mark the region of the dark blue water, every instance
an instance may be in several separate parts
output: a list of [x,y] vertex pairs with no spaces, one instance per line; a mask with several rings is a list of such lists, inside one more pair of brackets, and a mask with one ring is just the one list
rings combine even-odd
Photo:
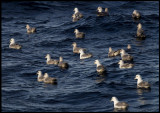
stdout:
[[[44,112],[44,111],[67,112],[72,111],[95,112],[110,112],[114,111],[113,104],[110,100],[112,96],[116,96],[120,101],[124,101],[128,103],[129,107],[127,111],[132,112],[148,112],[159,111],[159,2],[154,1],[150,2],[126,2],[128,1],[120,2],[95,1],[91,2],[77,1],[73,2],[41,1],[36,1],[32,2],[2,2],[2,35],[1,43],[2,55],[2,77],[2,111],[10,111],[14,112],[31,111],[35,112],[39,111]],[[120,57],[108,58],[108,48],[111,46],[114,50],[122,48],[126,50],[127,44],[131,44],[132,50],[127,53],[131,54],[134,58],[135,67],[131,69],[119,69],[119,65],[117,63],[120,59]],[[52,58],[58,59],[59,56],[63,56],[64,60],[68,62],[70,66],[68,70],[62,70],[58,67],[54,66],[46,65],[46,61],[45,57],[48,52]],[[82,60],[79,59],[79,55],[73,54],[71,45],[75,41],[79,47],[87,48],[88,52],[93,53],[93,58]],[[37,81],[37,77],[36,72],[40,69],[43,73],[47,72],[52,77],[56,77],[58,81],[58,85],[45,84]],[[141,74],[143,79],[151,84],[151,90],[138,90],[136,87],[137,82],[134,78],[136,74]],[[106,75],[102,77],[97,74],[94,62],[97,58],[106,67],[108,71]],[[142,23],[146,36],[147,36],[145,40],[137,40],[135,36],[138,22]],[[96,12],[97,6],[108,7],[110,15],[109,17],[97,17]],[[76,22],[72,22],[73,8],[78,7],[80,12],[84,14],[84,18]],[[23,46],[21,50],[9,49],[9,42],[10,38],[15,38],[16,42]],[[78,28],[81,31],[86,33],[85,39],[76,39],[74,33],[74,28]],[[131,16],[132,12],[136,9],[142,14],[142,18],[138,21],[133,20]],[[26,34],[26,23],[37,28],[37,33],[33,34]]]

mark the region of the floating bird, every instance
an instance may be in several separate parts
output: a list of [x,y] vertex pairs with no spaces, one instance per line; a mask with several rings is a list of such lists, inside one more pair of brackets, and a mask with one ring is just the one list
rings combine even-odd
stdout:
[[131,49],[131,45],[129,43],[127,46],[127,49]]
[[81,32],[80,33],[78,29],[75,29],[74,31],[76,38],[84,38],[85,37],[85,33]]
[[108,8],[105,8],[105,9],[104,13],[102,7],[98,7],[97,10],[97,16],[104,16],[109,15]]
[[73,19],[72,20],[73,22],[77,21],[83,17],[82,13],[79,12],[78,8],[74,8],[74,14],[72,16]]
[[130,54],[126,53],[124,49],[121,49],[120,54],[121,52],[121,57],[123,61],[133,61],[133,58]]
[[121,60],[117,63],[119,64],[119,68],[122,69],[127,69],[128,67],[128,69],[133,67],[134,65],[135,64],[125,63],[124,64],[123,60]]
[[132,18],[136,19],[140,19],[141,15],[140,14],[137,10],[134,10],[132,14]]
[[82,49],[84,50],[82,51],[86,51],[86,49],[84,48],[77,47],[77,43],[75,42],[72,43],[73,49],[73,53],[78,53],[79,55],[79,50]]
[[51,64],[58,65],[59,61],[54,59],[51,59],[50,54],[47,54],[45,58],[47,58],[47,59],[46,63],[49,64]]
[[45,73],[44,76],[44,83],[53,84],[57,84],[57,79],[55,78],[49,77],[48,73]]
[[145,37],[144,30],[142,28],[142,24],[140,22],[137,26],[137,37],[143,40],[144,40],[146,36]]
[[16,49],[21,49],[21,45],[15,43],[15,41],[13,37],[12,39],[11,37],[10,42],[9,48]]
[[136,80],[137,78],[137,88],[150,88],[150,84],[147,82],[143,81],[141,75],[137,74],[135,77]]
[[112,97],[111,100],[112,101],[114,102],[114,108],[119,109],[127,109],[129,105],[125,102],[119,102],[117,98],[116,97]]
[[105,72],[106,72],[105,67],[104,66],[100,64],[99,60],[95,60],[94,64],[98,65],[97,66],[97,69],[96,69],[99,74],[101,74]]
[[39,71],[37,72],[38,78],[37,76],[37,81],[41,82],[45,79],[44,78],[41,71]]
[[84,53],[83,49],[80,49],[79,51],[80,55],[80,59],[84,59],[92,57],[92,54],[90,53]]
[[32,33],[36,32],[36,28],[31,28],[28,24],[26,25],[27,33]]
[[111,47],[109,47],[109,50],[108,57],[112,57],[120,55],[121,49],[117,50],[118,51],[113,51]]
[[63,61],[63,56],[62,58],[60,55],[59,60],[58,66],[64,69],[67,69],[69,67],[68,63]]

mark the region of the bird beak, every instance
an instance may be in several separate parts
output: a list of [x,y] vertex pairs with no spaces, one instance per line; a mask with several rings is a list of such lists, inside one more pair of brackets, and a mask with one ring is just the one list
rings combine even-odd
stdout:
[[136,76],[134,79],[136,80]]

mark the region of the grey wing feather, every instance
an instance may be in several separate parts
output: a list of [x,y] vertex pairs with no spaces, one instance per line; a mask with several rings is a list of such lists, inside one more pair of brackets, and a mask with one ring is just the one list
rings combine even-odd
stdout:
[[91,53],[87,53],[87,54],[82,55],[82,57],[87,58],[91,57],[93,55]]
[[14,45],[10,45],[10,48],[21,49],[21,46],[17,44],[12,44]]
[[142,87],[146,86],[150,87],[150,84],[147,82],[142,81],[142,82],[138,84],[138,85]]
[[118,49],[120,50],[114,51],[114,54],[115,56],[120,55],[120,51],[122,50]]
[[75,53],[79,53],[79,50],[82,49],[83,51],[87,51],[86,50],[85,48],[81,48],[77,47],[75,48],[74,48],[73,52]]
[[108,53],[108,57],[113,57],[114,56],[114,52],[113,51]]
[[121,66],[125,68],[129,68],[133,66],[134,66],[134,64],[125,63],[125,64]]
[[133,57],[130,55],[124,55],[123,57],[122,55],[122,60],[133,60]]
[[59,61],[58,60],[50,59],[52,60],[48,61],[48,64],[53,64],[57,65]]
[[76,37],[78,38],[82,38],[86,35],[82,32],[78,32],[80,33],[76,34]]
[[127,106],[129,105],[125,102],[119,102],[115,105],[120,106]]

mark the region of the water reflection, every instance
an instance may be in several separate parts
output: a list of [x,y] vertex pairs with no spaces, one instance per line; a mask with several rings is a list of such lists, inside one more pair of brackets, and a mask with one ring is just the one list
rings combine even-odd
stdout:
[[150,92],[152,90],[150,89],[143,89],[137,88],[137,93],[138,95],[142,95],[144,93]]
[[147,102],[143,96],[143,93],[146,93],[151,91],[151,89],[139,89],[141,88],[137,89],[137,94],[141,97],[138,98],[138,102],[139,101],[141,105],[143,105],[147,104]]
[[113,112],[128,112],[128,109],[120,109],[114,108]]
[[100,77],[96,77],[96,81],[97,83],[101,83],[106,80],[106,77],[104,76],[98,76]]
[[145,105],[146,103],[146,99],[145,101],[144,97],[141,97],[137,100],[139,101],[141,105]]

